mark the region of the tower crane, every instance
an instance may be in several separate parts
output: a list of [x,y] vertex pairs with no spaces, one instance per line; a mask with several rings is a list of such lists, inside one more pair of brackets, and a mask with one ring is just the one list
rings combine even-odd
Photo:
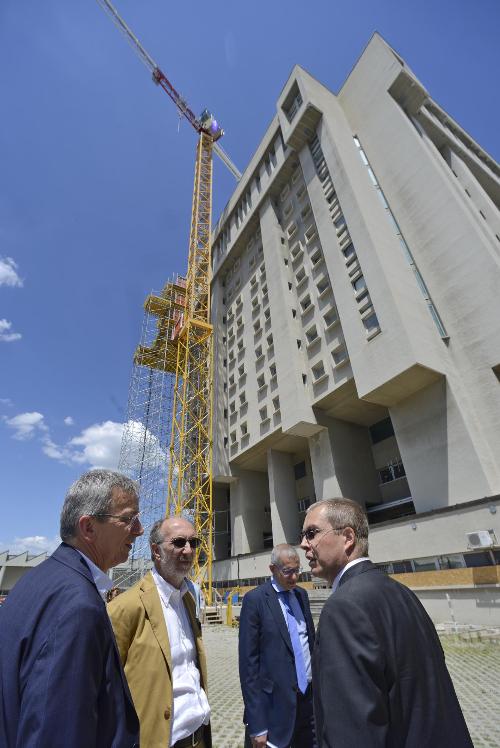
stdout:
[[[176,323],[166,337],[157,336],[155,346],[164,345],[166,353],[161,357],[163,369],[176,374],[171,406],[172,417],[168,472],[168,496],[166,502],[166,514],[173,506],[175,514],[186,514],[192,518],[197,535],[202,539],[194,560],[194,576],[204,590],[209,605],[212,601],[212,534],[213,530],[212,493],[213,331],[210,319],[211,244],[212,180],[212,151],[218,155],[238,181],[242,176],[217,141],[225,134],[211,114],[205,109],[198,118],[139,41],[109,0],[97,0],[126,38],[152,74],[153,81],[169,95],[181,115],[189,122],[199,135],[197,143],[187,272],[185,283],[169,284],[176,309]],[[141,350],[141,345],[135,355],[136,363],[152,367],[158,366],[158,359],[148,354],[154,349]],[[168,294],[163,297],[149,297],[146,303],[152,307],[162,305]]]

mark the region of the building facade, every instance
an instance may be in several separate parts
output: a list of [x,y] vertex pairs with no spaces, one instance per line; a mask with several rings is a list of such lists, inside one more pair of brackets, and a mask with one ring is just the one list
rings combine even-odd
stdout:
[[[215,529],[214,579],[220,584],[257,580],[266,574],[270,547],[279,542],[296,543],[306,507],[315,500],[342,495],[366,505],[371,523],[371,558],[394,572],[471,567],[472,552],[486,554],[492,570],[498,562],[500,471],[500,172],[498,164],[435,102],[400,57],[375,33],[337,96],[296,65],[279,98],[272,122],[216,226],[213,239],[212,312],[215,332],[214,491]],[[477,541],[470,534],[480,530],[490,534]]]

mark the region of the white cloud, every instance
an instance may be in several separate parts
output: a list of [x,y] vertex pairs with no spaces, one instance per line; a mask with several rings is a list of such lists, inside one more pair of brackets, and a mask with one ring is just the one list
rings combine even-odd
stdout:
[[71,458],[72,462],[84,464],[88,463],[92,468],[97,467],[103,468],[116,469],[119,461],[123,428],[123,424],[110,421],[106,421],[101,424],[94,424],[83,430],[80,435],[70,440],[68,446],[72,453]]
[[0,405],[8,407],[11,407],[13,404],[12,400],[9,398],[0,398]]
[[3,419],[9,428],[14,430],[13,438],[17,440],[27,440],[32,438],[36,432],[46,432],[48,429],[44,422],[44,417],[41,413],[35,412],[26,412],[10,418],[4,416]]
[[0,257],[0,286],[3,285],[14,287],[23,287],[23,281],[19,276],[17,272],[18,266],[16,262],[11,257]]
[[22,337],[21,333],[10,332],[12,327],[12,323],[4,318],[0,320],[0,342],[12,342],[21,339]]
[[27,551],[31,554],[39,555],[45,552],[52,553],[59,544],[60,540],[59,535],[52,538],[42,536],[29,536],[25,537],[16,537],[12,540],[8,541],[0,541],[0,550],[8,550],[10,554],[20,554]]
[[68,426],[70,426],[74,424],[74,419],[70,416],[66,416],[68,417],[64,418],[64,424]]

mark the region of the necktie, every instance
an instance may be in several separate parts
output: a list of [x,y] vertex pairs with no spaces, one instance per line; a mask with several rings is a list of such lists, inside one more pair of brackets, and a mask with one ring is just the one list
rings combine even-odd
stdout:
[[308,685],[308,682],[303,653],[296,619],[293,613],[290,603],[290,591],[280,591],[284,603],[287,616],[287,623],[293,650],[294,656],[297,680],[298,687],[302,693],[305,693]]

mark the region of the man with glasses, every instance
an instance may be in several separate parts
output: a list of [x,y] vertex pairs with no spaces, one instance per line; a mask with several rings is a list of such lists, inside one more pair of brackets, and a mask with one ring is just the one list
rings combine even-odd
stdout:
[[197,619],[192,583],[187,578],[193,563],[195,551],[200,543],[192,524],[182,517],[169,517],[157,521],[152,527],[149,540],[154,569],[131,588],[112,601],[108,607],[122,662],[139,718],[141,746],[148,748],[207,748],[211,747],[210,710],[206,694],[207,680],[206,661],[201,635],[201,625]]
[[35,745],[39,748],[130,748],[139,744],[139,723],[124,675],[104,600],[107,591],[113,586],[107,573],[110,568],[127,560],[133,541],[144,532],[138,517],[138,486],[120,473],[107,470],[92,470],[81,476],[70,488],[66,496],[60,518],[60,534],[63,542],[47,560],[27,573],[15,586],[0,611],[0,745],[4,748]]
[[297,585],[301,570],[297,550],[289,544],[279,544],[272,550],[270,567],[272,578],[244,595],[240,619],[239,644],[239,673],[244,703],[245,743],[246,748],[263,748],[268,745],[283,748],[311,748],[315,747],[311,679],[311,653],[314,640],[314,629],[307,592]]
[[368,524],[365,510],[356,502],[342,498],[317,502],[309,507],[304,522],[301,545],[314,575],[325,578],[332,587],[332,593],[322,611],[317,631],[313,657],[314,701],[317,740],[321,747],[346,746],[369,748],[418,748],[425,746],[444,748],[473,748],[472,743],[445,662],[443,651],[433,623],[416,596],[407,588],[389,577],[368,559]]

